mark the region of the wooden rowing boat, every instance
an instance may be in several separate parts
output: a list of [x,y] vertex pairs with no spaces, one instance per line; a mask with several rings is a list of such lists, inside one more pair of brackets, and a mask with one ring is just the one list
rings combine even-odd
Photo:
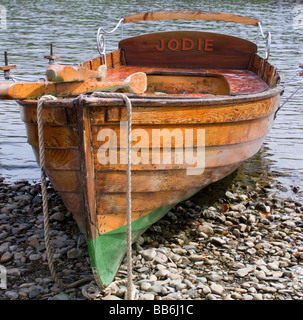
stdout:
[[[47,70],[48,82],[0,84],[0,97],[7,99],[17,99],[26,128],[28,140],[39,162],[39,151],[37,123],[37,98],[47,94],[55,95],[58,99],[44,102],[43,115],[46,172],[53,186],[59,193],[82,231],[86,234],[92,267],[98,283],[105,286],[111,283],[125,254],[127,245],[126,232],[126,164],[125,159],[126,137],[125,122],[127,118],[126,106],[121,98],[114,98],[94,96],[88,93],[99,90],[131,91],[127,94],[132,104],[132,183],[131,187],[132,203],[132,241],[136,240],[146,229],[162,217],[179,202],[187,199],[207,185],[228,175],[258,151],[272,126],[283,89],[279,85],[279,74],[274,66],[257,54],[257,47],[254,43],[237,37],[214,33],[186,31],[170,31],[142,35],[121,40],[118,49],[83,63],[78,67],[50,65]],[[122,23],[174,19],[218,20],[258,26],[259,20],[225,13],[194,11],[161,11],[131,15],[123,18]],[[129,81],[136,74],[133,87]]]

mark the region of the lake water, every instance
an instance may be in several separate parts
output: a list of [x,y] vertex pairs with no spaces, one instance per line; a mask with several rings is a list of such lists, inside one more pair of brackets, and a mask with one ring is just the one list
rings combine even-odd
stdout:
[[[43,77],[48,63],[43,57],[49,53],[49,44],[54,43],[54,54],[61,57],[61,63],[78,63],[97,56],[96,43],[96,34],[98,27],[103,26],[108,30],[112,29],[122,16],[139,12],[167,9],[184,9],[218,11],[226,12],[253,17],[261,20],[264,32],[270,31],[273,35],[269,61],[274,64],[289,80],[303,60],[303,2],[297,1],[200,1],[171,0],[161,1],[82,1],[0,1],[6,9],[7,17],[7,29],[0,29],[0,56],[5,49],[9,54],[9,63],[17,65],[18,69],[13,74]],[[257,170],[259,175],[271,175],[280,180],[287,186],[296,185],[302,188],[303,174],[303,88],[293,99],[286,103],[279,113],[273,128],[267,138],[261,151],[257,156],[259,167],[250,166],[256,158],[246,163],[248,174],[256,174],[252,171]],[[10,181],[22,179],[39,180],[40,172],[31,149],[27,142],[25,128],[20,118],[18,105],[13,101],[0,101],[0,175]],[[151,32],[185,29],[227,33],[254,41],[256,37],[256,27],[230,23],[207,21],[179,22],[177,27],[173,21],[163,21],[145,23],[129,24],[124,26],[124,37]],[[117,33],[107,37],[107,50],[116,49],[121,34]],[[298,88],[298,84],[286,86],[283,100]],[[264,56],[265,41],[259,39],[259,53]]]

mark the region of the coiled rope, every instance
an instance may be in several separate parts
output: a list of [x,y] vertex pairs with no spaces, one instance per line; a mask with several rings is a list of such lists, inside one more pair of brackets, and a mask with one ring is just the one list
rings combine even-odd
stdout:
[[[42,110],[44,101],[56,100],[56,97],[49,95],[45,95],[38,100],[37,109],[38,136],[39,140],[39,156],[41,171],[41,186],[44,221],[44,236],[49,269],[52,277],[59,287],[66,289],[75,287],[92,280],[92,277],[87,277],[74,282],[70,284],[63,283],[56,272],[50,244],[49,227],[49,215],[46,183],[45,162],[45,151],[43,129],[43,123]],[[126,188],[127,208],[127,293],[126,297],[129,301],[134,299],[132,263],[132,254],[131,217],[131,132],[132,110],[131,100],[125,95],[121,93],[95,92],[92,96],[99,97],[105,97],[120,98],[124,100],[127,107],[127,184]],[[93,297],[88,293],[89,289],[86,285],[86,293],[82,291],[89,299]],[[104,291],[106,293],[106,287]]]

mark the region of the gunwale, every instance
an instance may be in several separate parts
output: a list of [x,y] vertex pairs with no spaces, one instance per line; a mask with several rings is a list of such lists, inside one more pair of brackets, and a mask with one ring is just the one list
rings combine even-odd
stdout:
[[[148,107],[161,107],[165,105],[176,106],[176,105],[189,106],[212,106],[215,108],[223,104],[232,104],[260,100],[274,97],[284,91],[283,87],[278,85],[277,87],[269,88],[261,92],[240,95],[222,96],[206,97],[201,96],[201,98],[194,97],[190,98],[181,95],[177,97],[173,96],[160,97],[156,95],[152,95],[144,96],[125,93],[131,100],[133,106]],[[85,106],[93,108],[99,106],[108,106],[125,107],[124,102],[117,98],[101,98],[84,95],[83,98]],[[76,98],[59,98],[56,100],[44,101],[44,107],[55,108],[61,107],[73,109],[77,103]],[[25,106],[37,103],[38,100],[17,100],[18,104]]]

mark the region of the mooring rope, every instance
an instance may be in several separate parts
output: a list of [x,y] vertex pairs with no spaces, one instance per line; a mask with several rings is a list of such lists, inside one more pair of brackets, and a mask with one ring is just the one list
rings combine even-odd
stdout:
[[[43,129],[43,125],[42,110],[44,101],[55,100],[56,97],[49,95],[45,95],[38,100],[37,109],[38,136],[39,138],[39,156],[41,171],[41,186],[44,221],[44,233],[46,250],[49,268],[54,281],[61,287],[65,289],[75,287],[92,280],[92,277],[82,279],[70,284],[63,283],[59,278],[55,269],[53,257],[50,246],[48,204],[46,183],[45,162],[45,151]],[[124,100],[127,107],[127,174],[126,196],[127,204],[127,293],[126,297],[129,301],[134,299],[133,281],[132,262],[132,246],[131,223],[131,133],[132,111],[132,105],[130,99],[125,95],[121,93],[95,92],[92,96],[102,97],[120,98]],[[95,295],[90,295],[87,285],[82,291],[85,296],[91,298]],[[107,292],[105,287],[104,292]]]
[[46,251],[48,262],[49,269],[52,277],[59,287],[66,289],[69,288],[73,288],[92,280],[92,277],[87,277],[79,280],[72,283],[68,284],[63,283],[59,278],[55,268],[52,251],[51,252],[49,229],[49,215],[47,193],[46,181],[45,164],[45,150],[43,128],[43,120],[42,113],[43,105],[44,101],[55,100],[56,97],[49,95],[45,95],[38,100],[37,109],[38,139],[39,137],[39,156],[41,171],[41,181],[42,201],[44,221],[44,234]]
[[131,222],[131,138],[132,110],[132,106],[131,101],[126,95],[122,93],[104,92],[94,92],[91,96],[99,97],[118,98],[123,99],[126,105],[127,109],[127,166],[126,175],[127,179],[126,188],[127,213],[127,274],[127,300],[134,300],[133,280],[132,263],[132,245]]

